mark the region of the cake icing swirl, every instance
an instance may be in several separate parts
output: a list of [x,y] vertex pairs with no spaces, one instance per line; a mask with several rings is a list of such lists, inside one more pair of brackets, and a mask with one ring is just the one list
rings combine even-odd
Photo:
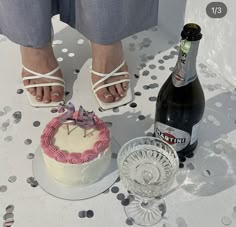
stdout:
[[[94,118],[95,125],[95,129],[99,131],[99,135],[98,136],[99,140],[93,145],[92,149],[85,150],[83,153],[70,153],[59,149],[52,144],[52,140],[57,130],[63,123],[61,120],[63,114],[59,116],[52,119],[46,126],[41,137],[41,146],[45,154],[51,158],[52,158],[62,163],[76,164],[80,164],[85,163],[91,161],[97,157],[109,147],[110,141],[110,134],[109,130],[104,122],[101,120],[95,115]],[[73,113],[72,118],[76,120],[79,114],[77,110],[76,112]]]

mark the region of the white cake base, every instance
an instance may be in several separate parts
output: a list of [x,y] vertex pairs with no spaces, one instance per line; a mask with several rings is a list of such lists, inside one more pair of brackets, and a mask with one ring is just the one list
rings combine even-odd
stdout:
[[[49,174],[44,161],[42,152],[39,146],[35,153],[35,156],[32,163],[33,175],[38,182],[40,187],[48,193],[58,198],[69,200],[78,200],[87,199],[96,196],[100,194],[106,190],[115,182],[119,175],[117,167],[117,159],[111,159],[110,165],[99,181],[96,182],[90,185],[83,186],[79,185],[69,186],[60,182],[56,180]],[[120,148],[120,145],[111,137],[111,148],[113,154],[117,155]]]
[[44,153],[42,149],[40,150],[43,154],[43,158],[45,162],[49,174],[57,180],[65,184],[70,185],[87,185],[92,184],[100,179],[106,171],[109,166],[110,166],[111,156],[111,151],[110,147],[107,149],[96,158],[93,160],[89,162],[81,164],[75,164],[63,163],[56,161],[56,160],[49,157]]

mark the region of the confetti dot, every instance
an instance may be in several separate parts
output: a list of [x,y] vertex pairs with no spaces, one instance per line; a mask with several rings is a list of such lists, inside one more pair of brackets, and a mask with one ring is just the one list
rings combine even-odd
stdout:
[[6,192],[7,190],[7,186],[5,185],[1,185],[0,188],[0,192]]
[[130,202],[129,199],[123,199],[121,202],[122,205],[124,206],[128,206]]
[[149,75],[151,73],[147,70],[146,70],[144,71],[143,71],[142,75],[145,76]]
[[29,153],[27,156],[28,159],[33,159],[34,158],[34,154],[33,153]]
[[137,80],[139,77],[139,75],[135,74],[134,75],[134,76]]
[[71,92],[67,91],[65,92],[65,96],[69,95],[70,93]]
[[159,67],[160,70],[164,70],[166,68],[163,66],[159,66]]
[[63,48],[62,51],[64,53],[68,52],[68,49],[67,48]]
[[115,186],[111,188],[111,192],[114,193],[118,193],[119,192],[119,188]]
[[174,49],[179,50],[179,46],[174,46]]
[[31,139],[27,139],[23,142],[27,145],[29,145],[33,142],[32,141]]
[[125,195],[123,193],[119,193],[117,196],[117,199],[121,201],[125,199]]
[[213,123],[215,126],[220,126],[221,124],[218,120],[214,120]]
[[94,216],[94,212],[92,210],[88,210],[86,213],[86,214],[88,218],[92,218]]
[[225,216],[221,218],[222,225],[223,224],[226,226],[228,226],[232,224],[232,222],[230,218]]
[[34,121],[33,124],[34,127],[39,127],[40,126],[40,122],[38,121]]
[[78,216],[81,218],[85,218],[86,216],[86,211],[79,211]]
[[77,44],[81,45],[84,44],[85,41],[83,39],[79,39],[77,42]]
[[14,119],[14,123],[19,123],[22,117],[22,113],[19,111],[15,111],[17,112],[14,112],[12,116]]
[[[154,55],[151,55],[147,57],[149,60],[153,60],[155,58]],[[150,39],[150,41],[151,41],[151,40]]]
[[150,84],[149,87],[149,88],[153,89],[158,87],[160,86],[156,83],[152,83],[154,84]]
[[219,108],[222,107],[222,103],[218,102],[217,103],[216,101],[215,106]]
[[135,108],[137,107],[137,104],[133,102],[133,103],[130,104],[130,107]]
[[137,35],[133,35],[132,38],[134,39],[138,39],[138,36]]
[[143,115],[141,115],[137,118],[140,120],[144,120],[145,118],[145,116]]
[[34,181],[31,181],[30,185],[32,186],[30,187],[37,187],[38,186],[38,182],[36,180],[32,180]]
[[164,60],[168,60],[169,58],[170,57],[166,55],[164,56],[163,57]]
[[8,119],[7,121],[2,123],[2,127],[7,128],[10,124]]
[[195,168],[196,167],[192,164],[194,163],[189,163],[185,166],[190,170],[194,170]]
[[55,40],[51,43],[54,45],[59,45],[63,43],[63,41],[61,40]]
[[17,94],[21,94],[25,91],[23,89],[17,89]]
[[158,77],[154,75],[152,76],[151,77],[152,80],[156,80],[157,78]]
[[149,86],[148,85],[144,85],[143,88],[144,90],[148,90],[149,88]]
[[153,96],[154,97],[149,97],[149,101],[153,102],[157,100],[157,98]]
[[208,170],[203,170],[202,173],[203,176],[208,177],[211,175],[210,171]]
[[170,71],[174,71],[174,67],[170,67],[169,69]]
[[28,177],[30,178],[27,178],[26,182],[30,184],[30,183],[34,181],[34,178],[32,177]]
[[73,73],[77,75],[80,71],[79,69],[75,69]]
[[140,66],[142,68],[146,67],[146,64],[145,63],[141,63]]
[[126,220],[126,224],[130,226],[133,225],[134,222],[132,218],[127,218]]
[[183,163],[179,163],[179,168],[183,168],[184,166],[184,164]]
[[10,142],[14,139],[13,138],[12,136],[8,136],[4,138],[4,141],[6,142]]
[[216,118],[212,115],[208,115],[207,118],[208,120],[213,122],[215,119]]
[[5,214],[4,214],[3,218],[5,221],[9,219],[13,219],[14,218],[14,214],[12,213],[7,213]]
[[14,206],[12,205],[8,205],[6,208],[6,212],[8,213],[12,213],[14,210]]
[[161,59],[157,61],[159,62],[157,63],[163,64],[164,62],[165,61]]
[[73,53],[69,53],[68,56],[70,57],[74,57],[76,55]]
[[8,179],[9,182],[12,183],[16,182],[17,178],[16,176],[10,176]]
[[138,91],[134,93],[136,97],[137,96],[141,96],[141,92],[138,92]]
[[64,58],[61,57],[57,58],[58,63],[59,62],[62,62],[64,60],[62,59]]
[[156,67],[156,65],[152,64],[150,65],[149,66],[150,69],[155,69]]
[[135,43],[129,43],[130,48],[131,47],[135,47]]

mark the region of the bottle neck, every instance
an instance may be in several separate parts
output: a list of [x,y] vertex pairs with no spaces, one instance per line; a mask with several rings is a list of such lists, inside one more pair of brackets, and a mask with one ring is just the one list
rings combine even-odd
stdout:
[[197,56],[199,44],[200,41],[193,41],[181,40],[180,49],[178,58],[177,63],[174,70],[172,75],[172,79],[174,86],[179,87],[185,86],[190,83],[194,81],[197,78],[196,63]]

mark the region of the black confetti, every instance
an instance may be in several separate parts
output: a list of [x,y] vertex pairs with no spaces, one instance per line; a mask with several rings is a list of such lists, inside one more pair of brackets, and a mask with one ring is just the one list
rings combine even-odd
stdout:
[[134,108],[137,107],[137,104],[134,102],[130,104],[130,107]]
[[17,89],[17,94],[21,94],[25,91],[23,89]]
[[94,216],[94,212],[92,210],[88,210],[86,213],[86,214],[88,218],[92,218]]
[[117,199],[121,201],[125,199],[125,195],[123,193],[119,193],[118,195],[117,193]]
[[141,96],[141,92],[138,92],[138,91],[134,93],[136,97],[137,96]]
[[145,116],[143,115],[141,115],[137,118],[140,120],[144,120],[145,118]]
[[118,193],[119,192],[119,188],[115,186],[111,188],[111,192],[114,193]]

